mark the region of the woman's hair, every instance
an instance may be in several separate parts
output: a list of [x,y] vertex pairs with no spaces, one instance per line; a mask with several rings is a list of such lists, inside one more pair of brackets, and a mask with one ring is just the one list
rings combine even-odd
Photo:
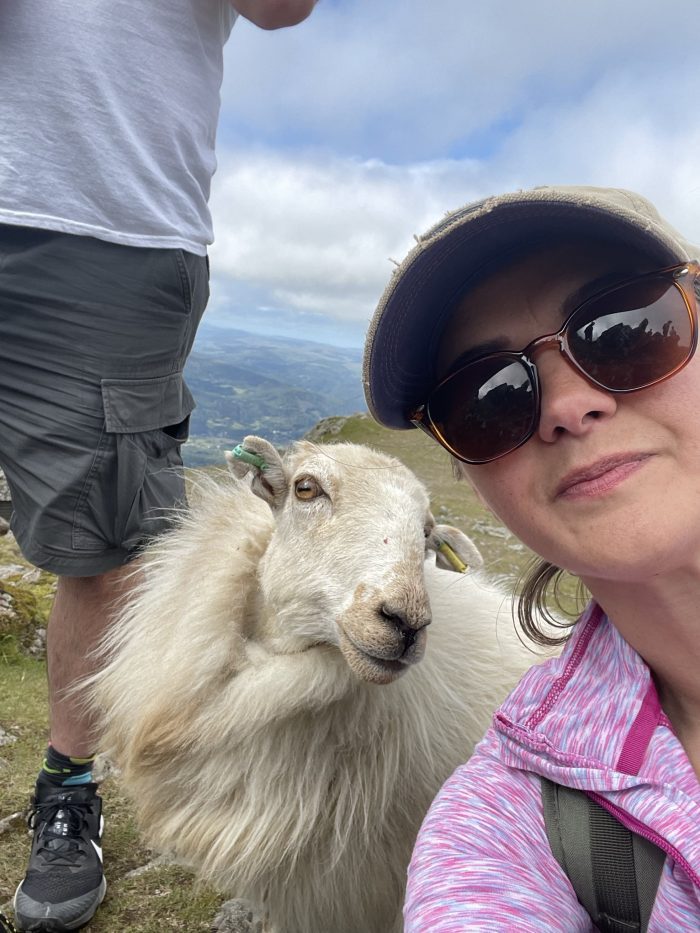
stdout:
[[[571,610],[572,598],[571,593],[562,593],[562,586],[565,576],[564,570],[536,556],[522,575],[519,582],[520,595],[514,619],[527,639],[540,646],[554,647],[564,645],[571,635],[579,615],[589,595],[580,580],[576,580],[576,589],[573,599],[576,608],[573,614]],[[553,607],[561,612],[566,618],[554,614]]]

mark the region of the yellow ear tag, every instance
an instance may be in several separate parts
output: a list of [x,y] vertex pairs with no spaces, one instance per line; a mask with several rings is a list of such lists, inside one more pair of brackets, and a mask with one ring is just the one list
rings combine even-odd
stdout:
[[442,553],[457,572],[463,573],[467,571],[468,567],[459,557],[456,553],[445,541],[441,541],[437,549],[441,553]]

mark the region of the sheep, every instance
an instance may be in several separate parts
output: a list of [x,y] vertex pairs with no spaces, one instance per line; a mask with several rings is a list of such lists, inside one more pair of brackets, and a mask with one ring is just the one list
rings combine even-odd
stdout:
[[[234,478],[200,481],[196,500],[174,529],[151,544],[141,560],[140,581],[104,643],[105,665],[89,686],[101,717],[102,749],[118,764],[148,844],[193,867],[204,880],[239,898],[228,912],[227,930],[293,933],[399,933],[407,863],[420,823],[438,789],[486,730],[492,712],[534,658],[515,635],[505,597],[476,572],[459,574],[446,571],[482,565],[478,551],[463,532],[434,522],[425,488],[401,462],[361,445],[296,443],[282,458],[269,442],[253,436],[244,439],[245,461],[233,461]],[[509,622],[497,630],[499,614]]]

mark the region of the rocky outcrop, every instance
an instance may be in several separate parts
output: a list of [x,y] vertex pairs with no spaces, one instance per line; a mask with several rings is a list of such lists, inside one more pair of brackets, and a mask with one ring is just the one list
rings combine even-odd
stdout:
[[56,580],[55,576],[32,566],[24,560],[11,533],[0,539],[0,658],[10,662],[20,654],[36,657],[43,657],[45,653],[46,624],[56,589]]
[[343,416],[333,416],[322,419],[310,430],[304,435],[304,439],[313,442],[322,442],[330,440],[341,432],[349,420],[356,421],[365,421],[370,420],[370,415],[363,413],[359,413],[349,417]]
[[9,529],[9,520],[12,509],[10,490],[3,472],[0,468],[0,535],[6,534]]
[[[39,574],[39,578],[32,582],[34,572],[29,572],[28,578],[21,575],[12,575],[0,579],[0,656],[9,661],[19,652],[34,657],[41,657],[45,656],[46,623],[50,604],[55,592],[55,582],[49,574]],[[3,577],[4,568],[0,566],[0,577]]]

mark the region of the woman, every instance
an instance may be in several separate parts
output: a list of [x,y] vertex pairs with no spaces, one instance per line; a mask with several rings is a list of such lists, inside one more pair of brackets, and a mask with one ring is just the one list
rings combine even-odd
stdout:
[[588,793],[634,833],[647,837],[666,857],[648,925],[650,933],[700,929],[700,419],[700,354],[695,355],[697,333],[698,253],[642,198],[627,191],[587,188],[544,188],[492,198],[454,212],[422,238],[394,274],[371,325],[365,355],[365,385],[370,410],[385,426],[422,428],[447,449],[486,505],[544,560],[526,586],[521,617],[527,635],[542,643],[552,637],[538,626],[536,608],[560,567],[578,576],[593,596],[589,607],[571,629],[562,656],[532,669],[507,699],[471,760],[448,780],[424,821],[409,869],[405,931],[587,931],[595,928],[550,848],[543,815],[541,777]]

